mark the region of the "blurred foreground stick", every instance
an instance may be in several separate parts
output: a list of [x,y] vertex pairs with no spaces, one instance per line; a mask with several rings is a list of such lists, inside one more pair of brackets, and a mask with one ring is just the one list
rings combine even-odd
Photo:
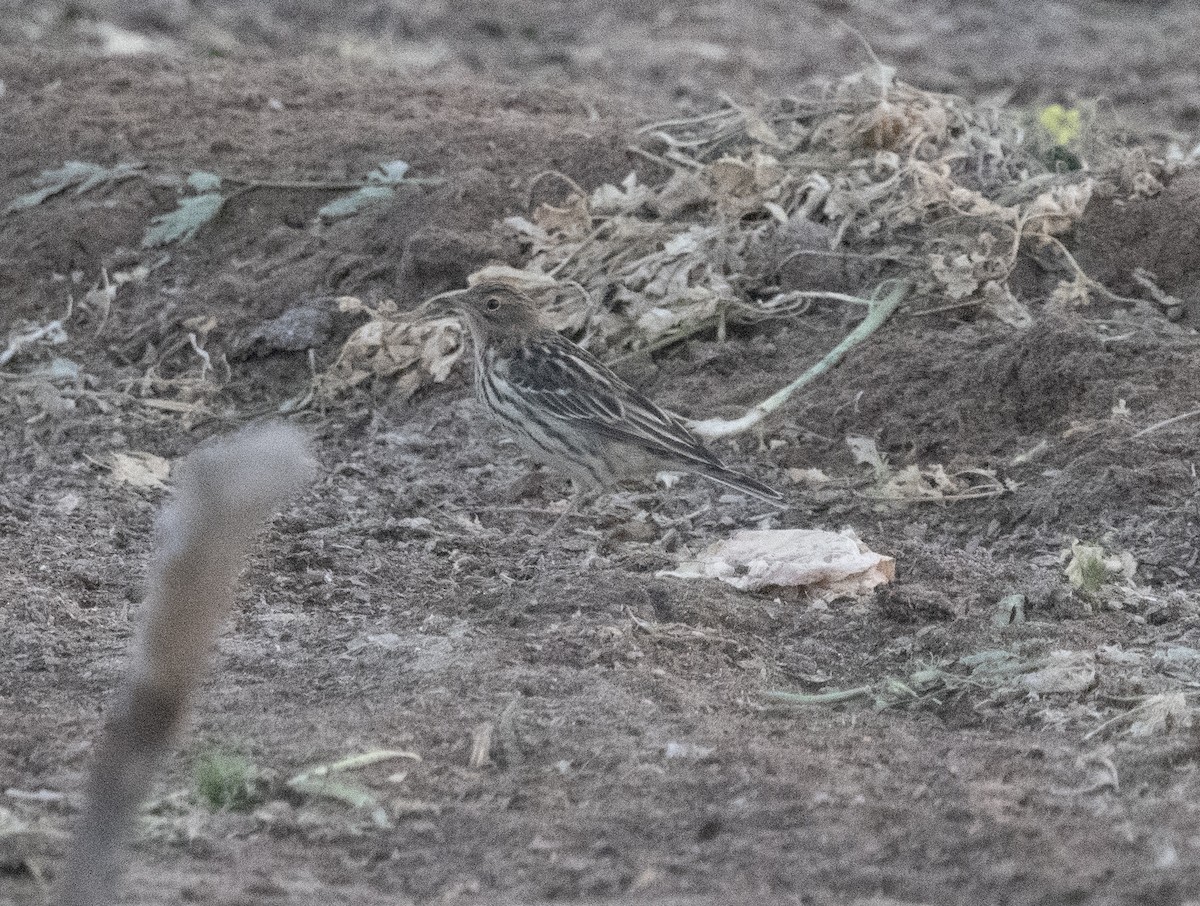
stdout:
[[300,432],[287,426],[276,425],[246,429],[230,438],[192,454],[180,465],[175,495],[161,514],[147,594],[127,680],[107,721],[87,788],[86,801],[59,890],[60,906],[110,906],[115,903],[119,869],[118,850],[185,711],[187,695],[201,675],[218,628],[234,602],[234,583],[256,532],[311,479],[316,468]]

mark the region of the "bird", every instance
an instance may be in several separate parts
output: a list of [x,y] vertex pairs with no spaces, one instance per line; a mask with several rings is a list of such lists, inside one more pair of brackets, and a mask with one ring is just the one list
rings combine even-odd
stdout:
[[603,491],[628,478],[649,477],[662,470],[688,471],[779,508],[786,508],[782,494],[755,479],[725,466],[682,421],[650,400],[577,344],[539,323],[537,308],[530,298],[506,283],[489,282],[437,296],[460,316],[473,340],[475,393],[483,408],[510,433],[535,460],[569,475],[575,488],[575,499],[584,493]]

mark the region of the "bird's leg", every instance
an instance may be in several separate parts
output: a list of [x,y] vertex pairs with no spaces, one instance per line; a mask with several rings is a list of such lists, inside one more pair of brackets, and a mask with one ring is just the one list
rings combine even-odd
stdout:
[[568,500],[567,505],[562,512],[548,530],[542,534],[541,540],[546,541],[557,535],[558,532],[569,517],[577,508],[581,494],[577,491],[573,491]]
[[596,489],[582,486],[572,479],[572,491],[566,507],[549,529],[541,536],[541,540],[545,541],[555,537],[568,518],[579,510],[581,503],[593,501],[597,495]]

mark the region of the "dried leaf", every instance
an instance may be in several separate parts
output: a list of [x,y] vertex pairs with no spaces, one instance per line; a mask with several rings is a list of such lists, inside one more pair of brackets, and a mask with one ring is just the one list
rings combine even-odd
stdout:
[[1090,652],[1054,651],[1034,669],[1022,675],[1019,680],[1019,686],[1032,693],[1040,695],[1049,694],[1078,694],[1088,690],[1096,682],[1095,656]]
[[803,484],[810,487],[818,487],[829,483],[831,479],[822,470],[813,468],[811,469],[791,468],[787,470],[788,479],[797,484]]
[[1051,303],[1070,308],[1077,308],[1089,305],[1091,301],[1091,290],[1086,280],[1078,275],[1070,281],[1060,280],[1052,292],[1050,298]]
[[1038,195],[1026,210],[1025,215],[1028,229],[1031,233],[1054,236],[1067,232],[1081,219],[1093,193],[1094,183],[1090,178],[1079,183],[1057,186]]
[[559,283],[554,277],[534,270],[515,268],[507,265],[493,264],[479,269],[468,276],[467,280],[469,287],[488,282],[499,282],[506,283],[527,294],[538,295],[541,291],[558,289]]
[[503,224],[522,236],[527,236],[541,243],[549,243],[549,236],[543,228],[522,216],[511,216],[504,219]]
[[775,149],[782,149],[783,145],[776,131],[761,117],[752,114],[746,117],[746,134],[755,141]]
[[345,297],[339,300],[340,310],[366,312],[371,319],[355,330],[343,345],[336,360],[317,380],[318,392],[326,398],[335,397],[371,379],[391,379],[400,398],[407,399],[425,384],[443,382],[464,353],[465,346],[461,323],[455,317],[417,318],[412,312],[399,312],[393,303],[386,302],[373,309],[354,297]]
[[982,294],[986,302],[986,308],[1001,322],[1020,330],[1026,330],[1032,325],[1033,319],[1028,307],[1013,296],[1007,286],[995,281],[990,281],[984,286]]
[[1165,734],[1173,730],[1190,727],[1193,722],[1193,710],[1189,705],[1183,692],[1172,692],[1150,696],[1134,711],[1139,717],[1129,726],[1129,735],[1142,738]]
[[108,453],[108,464],[111,479],[118,484],[124,484],[141,489],[164,489],[170,470],[170,462],[160,456],[142,451],[115,452]]
[[591,229],[591,217],[588,207],[587,199],[578,195],[572,195],[561,208],[543,203],[534,211],[533,218],[538,227],[546,233],[550,233],[567,240],[583,238]]
[[389,827],[390,823],[386,812],[371,792],[348,782],[336,779],[333,775],[362,768],[374,764],[399,758],[420,761],[420,756],[413,752],[396,750],[376,750],[311,768],[289,779],[286,784],[290,789],[307,796],[334,799],[354,809],[370,811],[373,822],[381,827]]
[[869,466],[874,470],[877,478],[885,477],[889,470],[886,459],[879,451],[875,442],[872,438],[864,436],[847,436],[846,442],[854,458],[856,463]]
[[660,577],[693,578],[716,578],[741,590],[757,590],[767,587],[802,587],[815,594],[827,597],[865,593],[878,585],[893,581],[895,574],[895,559],[871,552],[852,532],[839,533],[794,529],[781,530],[745,530],[737,532],[732,538],[712,544],[696,558],[682,562],[674,569],[657,572]]
[[589,201],[591,210],[599,214],[631,213],[642,207],[650,197],[650,191],[638,182],[636,174],[631,172],[622,182],[620,187],[604,184],[593,192]]

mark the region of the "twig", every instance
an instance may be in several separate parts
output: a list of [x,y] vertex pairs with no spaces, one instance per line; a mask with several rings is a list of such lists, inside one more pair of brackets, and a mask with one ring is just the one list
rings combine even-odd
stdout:
[[1144,268],[1138,267],[1130,274],[1131,278],[1148,292],[1167,315],[1169,320],[1177,320],[1183,314],[1183,304],[1180,299],[1166,292],[1157,285],[1155,275]]
[[668,170],[675,170],[676,166],[670,161],[664,158],[638,146],[630,145],[626,149],[632,153],[642,157]]
[[1154,432],[1160,429],[1188,419],[1200,416],[1200,409],[1195,409],[1185,413],[1171,417],[1151,425],[1133,434],[1133,438],[1139,438]]
[[[549,276],[555,277],[586,248],[592,244],[606,228],[614,222],[615,218],[609,218],[604,220],[587,235],[576,247],[548,272]],[[586,291],[583,296],[587,297]]]
[[781,406],[797,391],[817,379],[841,361],[847,353],[874,333],[900,305],[906,296],[908,288],[907,283],[899,283],[886,297],[871,302],[866,318],[832,350],[794,381],[752,408],[739,418],[731,420],[715,419],[691,422],[690,426],[697,434],[706,439],[730,436],[744,432],[758,425],[763,419]]
[[1159,304],[1166,306],[1177,305],[1181,304],[1179,299],[1167,293],[1156,284],[1156,275],[1141,267],[1137,267],[1130,275],[1131,279],[1149,292]]
[[885,503],[907,504],[930,503],[942,503],[986,499],[1002,496],[1009,491],[1005,488],[996,487],[951,494],[939,494],[935,496],[898,496],[894,497],[865,493],[857,495],[863,498],[881,501]]
[[606,361],[605,365],[613,366],[635,356],[648,355],[686,339],[717,325],[718,320],[715,316],[696,321],[685,329],[668,334],[645,346],[634,349]]
[[1086,284],[1110,301],[1125,304],[1137,305],[1145,300],[1118,295],[1109,289],[1097,280],[1088,275],[1079,264],[1074,256],[1059,239],[1053,236],[1041,235],[1038,238],[1053,246],[1066,261],[1078,278],[1082,279]]
[[916,256],[904,254],[883,252],[875,253],[856,252],[845,250],[798,249],[791,251],[783,260],[779,266],[786,265],[796,258],[804,256],[813,257],[831,257],[841,259],[848,259],[913,263],[919,260]]
[[491,756],[494,727],[493,723],[487,722],[476,727],[472,734],[471,747],[468,764],[472,769],[479,769],[491,763]]
[[[613,366],[635,356],[648,355],[687,339],[712,327],[720,327],[720,316],[714,316],[695,321],[682,330],[670,333],[645,346],[631,350],[606,361],[606,365]],[[876,304],[870,299],[828,291],[797,291],[789,294],[800,300],[825,299],[863,305],[869,307]],[[787,317],[798,313],[792,309],[782,309],[777,312],[747,303],[737,303],[737,310],[743,313],[743,320],[750,321],[745,315],[749,314],[761,316],[752,321],[759,324],[764,320],[777,317]]]
[[659,156],[637,146],[629,145],[626,150],[644,157],[669,169],[676,170],[680,166],[685,166],[697,170],[702,170],[704,165],[698,161],[685,155],[674,149],[669,149],[664,156]]
[[921,316],[979,306],[985,303],[986,300],[977,298],[966,301],[910,312],[911,316]]
[[32,345],[49,336],[53,337],[62,335],[62,320],[55,320],[44,325],[15,336],[9,342],[7,348],[0,352],[0,367],[6,365],[24,348]]
[[575,180],[558,170],[551,169],[540,172],[529,180],[527,192],[527,206],[531,208],[533,192],[538,183],[546,177],[555,177],[564,183],[580,197],[586,199],[588,194]]
[[858,30],[843,20],[838,20],[838,23],[859,41],[865,50],[869,58],[879,71],[881,95],[880,104],[888,103],[887,92],[888,88],[886,76],[888,68],[881,61],[864,35]]
[[446,182],[445,177],[407,177],[387,183],[376,183],[364,180],[354,181],[340,181],[266,180],[232,177],[223,177],[223,181],[242,186],[241,192],[257,189],[284,189],[326,191],[346,191],[355,190],[374,185],[400,186],[405,185],[440,185]]
[[787,294],[797,299],[812,300],[822,299],[835,301],[839,301],[862,305],[871,308],[877,304],[874,300],[848,294],[830,291],[813,291],[797,291]]
[[667,120],[651,123],[638,129],[637,134],[643,134],[667,128],[694,125],[729,116],[738,112],[736,109],[723,108],[693,117]]

